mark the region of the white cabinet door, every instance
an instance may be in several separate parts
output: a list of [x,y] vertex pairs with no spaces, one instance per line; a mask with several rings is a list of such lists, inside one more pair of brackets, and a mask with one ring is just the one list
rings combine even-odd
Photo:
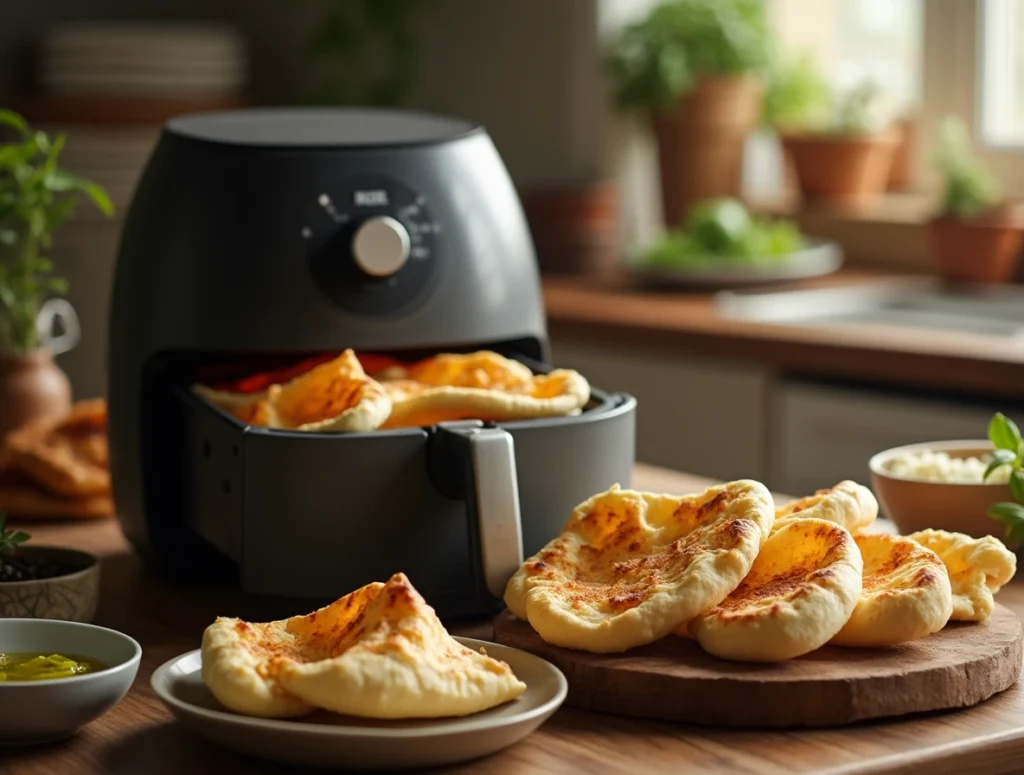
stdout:
[[868,460],[875,453],[894,446],[945,439],[986,439],[988,420],[998,410],[1024,421],[1024,409],[1004,403],[971,403],[859,388],[847,388],[809,382],[787,380],[779,386],[774,404],[769,485],[779,491],[797,495],[806,494],[848,478],[865,484],[869,483]]
[[637,432],[637,457],[640,461],[715,478],[728,480],[747,477],[761,479],[766,476],[766,411],[771,374],[760,366],[680,356],[661,350],[649,350],[618,345],[602,347],[597,345],[556,340],[552,342],[553,364],[578,370],[596,387],[609,391],[629,392],[638,399]]

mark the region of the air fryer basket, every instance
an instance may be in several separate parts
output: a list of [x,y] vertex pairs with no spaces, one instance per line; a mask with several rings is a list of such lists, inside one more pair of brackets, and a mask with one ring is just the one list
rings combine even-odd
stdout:
[[[188,527],[236,564],[242,589],[255,594],[326,600],[399,571],[405,572],[442,615],[457,616],[492,612],[500,607],[501,588],[511,570],[510,541],[522,538],[516,557],[532,554],[558,532],[577,503],[617,482],[629,487],[634,459],[635,398],[593,389],[591,402],[580,415],[493,424],[470,421],[427,427],[343,434],[290,431],[249,426],[194,394],[185,383],[170,387],[180,415],[182,437],[181,484],[183,518]],[[502,491],[503,472],[481,474],[477,443],[486,441],[488,465],[502,465],[507,448],[513,492]],[[505,521],[510,501],[518,499],[518,525],[499,524],[490,539],[479,530],[489,508]],[[521,358],[539,372],[547,368]]]

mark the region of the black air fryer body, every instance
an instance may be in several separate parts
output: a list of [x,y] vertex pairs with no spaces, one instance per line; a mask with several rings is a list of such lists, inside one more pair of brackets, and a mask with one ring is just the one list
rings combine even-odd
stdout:
[[[531,554],[556,533],[579,501],[617,481],[628,486],[634,455],[634,399],[595,390],[591,406],[578,416],[511,423],[492,429],[477,422],[355,434],[289,432],[245,425],[196,397],[188,388],[204,367],[280,361],[346,349],[414,357],[441,351],[498,350],[544,371],[549,358],[534,251],[514,187],[486,131],[460,121],[403,111],[333,110],[251,110],[184,117],[168,122],[128,212],[116,271],[109,341],[109,426],[114,493],[123,530],[143,556],[175,575],[228,574],[253,594],[327,600],[402,570],[443,615],[475,614],[494,609],[519,531],[524,553]],[[508,522],[518,495],[518,523]]]

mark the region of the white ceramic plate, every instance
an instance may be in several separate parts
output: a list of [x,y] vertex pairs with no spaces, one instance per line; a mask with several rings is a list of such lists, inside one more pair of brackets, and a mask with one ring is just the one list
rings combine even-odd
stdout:
[[508,663],[518,677],[527,684],[527,690],[513,702],[467,717],[432,720],[382,721],[339,716],[325,712],[294,720],[272,720],[247,717],[224,709],[207,689],[201,678],[201,657],[199,649],[175,658],[158,668],[150,679],[153,690],[181,723],[213,742],[242,753],[287,764],[370,769],[405,767],[430,767],[452,764],[494,753],[526,737],[555,712],[567,695],[567,682],[563,674],[549,662],[528,653],[493,643],[467,638],[455,638],[469,648],[485,648],[489,655]]
[[815,242],[805,249],[790,254],[785,260],[762,263],[753,263],[719,259],[702,264],[673,267],[649,267],[637,265],[629,267],[629,272],[633,279],[646,286],[668,288],[684,287],[721,288],[791,281],[830,274],[841,266],[843,259],[842,250],[833,242]]

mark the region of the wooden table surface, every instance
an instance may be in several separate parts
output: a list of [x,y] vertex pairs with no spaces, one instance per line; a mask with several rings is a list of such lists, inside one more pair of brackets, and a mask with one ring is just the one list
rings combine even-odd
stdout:
[[[803,731],[728,731],[621,718],[563,708],[527,740],[490,757],[446,771],[456,773],[642,773],[646,772],[761,773],[852,775],[863,773],[990,774],[1024,771],[1024,689],[1019,685],[972,709],[838,729]],[[230,775],[308,772],[250,759],[213,746],[176,724],[148,687],[151,673],[162,662],[199,646],[204,627],[218,614],[237,607],[237,593],[206,587],[171,587],[145,573],[112,521],[98,523],[24,524],[39,543],[57,543],[89,550],[103,557],[102,597],[97,623],[127,632],[141,642],[145,653],[136,683],[123,702],[69,740],[47,747],[0,749],[0,775],[166,775],[184,773]],[[639,465],[635,483],[638,488],[679,494],[704,488],[708,480]],[[1024,583],[1007,586],[997,599],[1024,616]],[[487,637],[486,625],[452,627],[452,631]]]
[[[651,291],[634,287],[621,272],[601,277],[551,277],[544,279],[543,290],[549,330],[554,339],[620,344],[769,364],[795,374],[894,383],[1004,398],[1024,398],[1024,343],[1002,337],[947,331],[936,337],[932,331],[882,325],[791,326],[723,317],[710,292]],[[909,278],[875,270],[848,268],[827,277],[793,283],[788,288],[838,287],[868,284],[892,284]]]

